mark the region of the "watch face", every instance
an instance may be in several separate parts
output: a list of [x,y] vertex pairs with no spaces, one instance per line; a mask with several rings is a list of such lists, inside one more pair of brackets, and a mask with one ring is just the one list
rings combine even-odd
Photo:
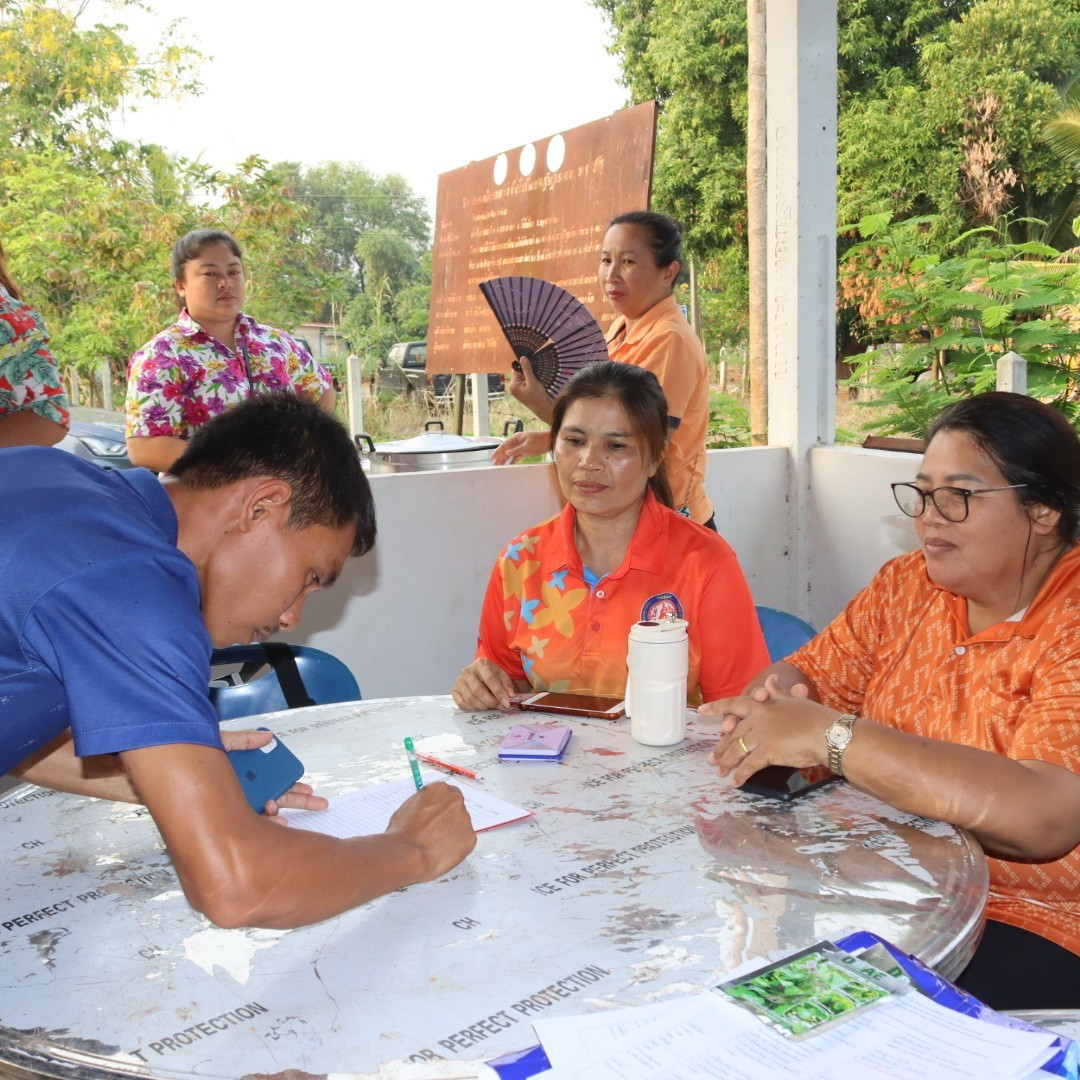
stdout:
[[828,745],[836,749],[844,749],[850,742],[852,738],[852,728],[837,721],[826,732],[826,738]]

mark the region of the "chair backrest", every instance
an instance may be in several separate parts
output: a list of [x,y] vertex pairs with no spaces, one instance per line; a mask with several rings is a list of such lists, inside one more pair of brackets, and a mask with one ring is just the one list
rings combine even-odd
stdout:
[[[307,695],[315,704],[327,704],[361,699],[361,694],[357,681],[348,667],[332,654],[309,646],[289,645],[288,649],[292,656]],[[217,680],[209,687],[209,696],[221,721],[271,711],[284,710],[290,707],[275,671],[272,666],[265,676],[223,685]],[[213,651],[212,668],[241,665],[246,669],[237,675],[247,678],[271,662],[262,644],[234,646]]]
[[776,662],[793,652],[815,636],[817,632],[810,624],[795,615],[781,610],[758,605],[756,609],[771,661]]

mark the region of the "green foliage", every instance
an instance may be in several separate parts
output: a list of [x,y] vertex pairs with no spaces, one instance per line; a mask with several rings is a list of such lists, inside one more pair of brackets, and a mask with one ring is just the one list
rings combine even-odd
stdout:
[[708,448],[743,447],[750,445],[750,429],[748,412],[741,402],[727,394],[717,391],[711,391],[709,401],[709,422],[706,443]]
[[1080,265],[1053,260],[1057,250],[1034,241],[1016,242],[1007,239],[1008,228],[983,227],[966,231],[945,244],[936,239],[940,221],[925,216],[890,225],[882,214],[862,219],[857,228],[863,239],[848,255],[880,289],[882,309],[870,322],[880,345],[857,359],[850,385],[873,388],[876,408],[886,404],[892,413],[871,425],[879,433],[922,437],[932,417],[953,399],[995,388],[997,360],[1010,350],[1027,359],[1029,392],[1071,415],[1077,411],[1078,393],[1073,359],[1080,355],[1080,335],[1073,306],[1080,295]]
[[[1059,90],[1080,74],[1080,0],[838,0],[839,180],[840,220],[852,221],[881,210],[890,217],[935,214],[941,236],[954,236],[971,224],[993,224],[1009,209],[1008,240],[1042,240],[1060,249],[1073,243],[1067,226],[1080,211],[1075,165],[1042,139],[1041,132],[1070,102]],[[746,0],[592,0],[609,18],[626,85],[634,102],[656,98],[661,102],[652,205],[677,215],[686,227],[687,247],[702,269],[702,290],[722,292],[720,303],[702,306],[704,335],[714,341],[737,341],[743,316],[737,305],[746,294],[745,185],[744,175],[747,102]],[[850,311],[843,313],[841,327],[859,324]]]
[[381,178],[356,163],[328,163],[310,169],[289,161],[274,168],[285,180],[288,196],[307,208],[305,237],[320,253],[315,267],[325,281],[323,318],[341,323],[350,349],[366,355],[382,355],[394,341],[426,339],[430,294],[431,221],[422,198],[414,194],[402,177],[392,174]]
[[[393,342],[400,326],[412,338],[426,335],[430,221],[423,203],[400,177],[375,178],[359,165],[331,163],[309,171],[288,163],[275,167],[255,156],[224,172],[169,155],[163,148],[116,140],[109,129],[119,108],[136,109],[141,100],[200,89],[191,76],[201,57],[177,39],[175,22],[156,49],[144,57],[126,40],[124,24],[84,26],[84,6],[61,0],[0,0],[0,234],[15,280],[46,319],[58,360],[86,374],[107,361],[121,384],[130,354],[175,318],[177,307],[169,270],[169,249],[179,235],[196,227],[224,228],[236,236],[244,250],[248,279],[248,312],[265,323],[288,328],[310,319],[339,321],[348,302],[362,294],[369,260],[380,282],[374,322]],[[141,6],[139,0],[113,0],[116,12]],[[360,329],[371,333],[371,318]]]

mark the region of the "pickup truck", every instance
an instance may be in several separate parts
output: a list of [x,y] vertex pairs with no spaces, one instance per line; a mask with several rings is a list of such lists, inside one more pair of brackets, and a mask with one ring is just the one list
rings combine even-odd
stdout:
[[[388,354],[379,364],[376,374],[376,392],[386,392],[396,395],[429,394],[438,399],[444,399],[452,394],[453,376],[448,374],[429,375],[426,370],[427,341],[414,342],[400,342],[393,345]],[[487,376],[489,397],[502,396],[505,388],[502,374],[493,373]]]

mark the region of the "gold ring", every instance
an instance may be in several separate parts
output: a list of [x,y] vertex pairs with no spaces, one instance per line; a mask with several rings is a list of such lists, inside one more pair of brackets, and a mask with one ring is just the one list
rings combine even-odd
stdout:
[[744,754],[744,756],[748,756],[751,751],[747,746],[743,738],[740,735],[737,740]]

